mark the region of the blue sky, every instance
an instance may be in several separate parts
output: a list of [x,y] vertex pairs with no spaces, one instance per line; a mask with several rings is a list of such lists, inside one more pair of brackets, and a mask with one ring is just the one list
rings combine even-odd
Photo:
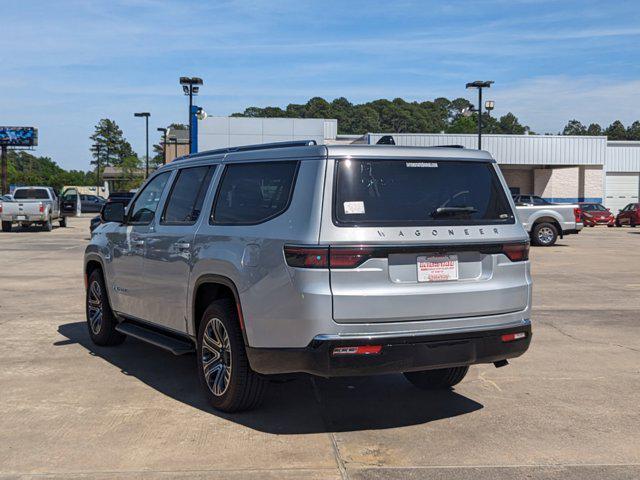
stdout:
[[432,99],[441,96],[474,98],[464,87],[466,81],[489,78],[496,82],[488,96],[496,101],[497,115],[512,111],[536,132],[557,132],[571,118],[608,125],[617,118],[627,124],[640,118],[640,6],[636,0],[615,2],[518,0],[468,1],[258,1],[164,1],[150,0],[66,1],[4,0],[0,42],[0,124],[37,126],[40,138],[37,154],[48,155],[65,168],[88,169],[90,135],[99,118],[115,118],[138,153],[144,154],[144,122],[133,118],[133,111],[151,111],[152,140],[156,141],[155,128],[176,121],[186,122],[186,103],[177,81],[180,75],[198,75],[206,81],[197,103],[214,115],[226,115],[250,106],[284,105],[317,96],[331,99],[343,95],[353,102],[400,97],[410,100]]

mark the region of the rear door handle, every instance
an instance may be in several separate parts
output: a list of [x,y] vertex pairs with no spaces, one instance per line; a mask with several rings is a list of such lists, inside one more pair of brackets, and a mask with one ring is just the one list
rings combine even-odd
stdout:
[[144,241],[144,240],[135,239],[131,239],[130,241],[132,246],[143,246],[145,242]]
[[188,242],[177,242],[176,244],[175,242],[175,247],[179,250],[186,250],[190,249],[190,243]]

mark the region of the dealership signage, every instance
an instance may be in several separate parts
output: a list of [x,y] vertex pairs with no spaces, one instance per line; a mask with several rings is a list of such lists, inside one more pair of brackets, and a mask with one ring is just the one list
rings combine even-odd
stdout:
[[7,147],[31,147],[36,146],[38,142],[37,129],[33,127],[0,126],[0,146]]

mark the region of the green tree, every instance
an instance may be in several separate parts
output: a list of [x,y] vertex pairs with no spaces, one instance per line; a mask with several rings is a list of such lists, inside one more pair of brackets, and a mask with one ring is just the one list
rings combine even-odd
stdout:
[[632,123],[632,125],[627,128],[626,137],[627,140],[632,140],[639,141],[640,139],[640,121],[637,120]]
[[582,123],[575,119],[571,119],[563,128],[562,135],[587,135],[587,129]]
[[616,120],[605,130],[605,134],[609,140],[627,140],[627,132],[624,126],[620,121]]
[[141,163],[138,157],[133,155],[123,158],[120,164],[120,168],[122,169],[122,179],[118,181],[118,190],[131,190],[140,187],[144,180],[144,176],[141,173]]
[[25,151],[12,151],[10,150],[7,155],[8,159],[8,183],[18,185],[41,185],[50,186],[59,192],[64,185],[76,185],[81,186],[94,184],[91,172],[86,172],[75,170],[67,171],[63,169],[48,157],[41,157],[35,156]]
[[587,133],[586,134],[590,136],[599,136],[603,135],[602,127],[598,124],[594,123],[591,123],[587,129]]
[[99,163],[104,166],[119,166],[125,158],[135,154],[130,144],[124,137],[122,131],[115,121],[106,118],[100,120],[94,129],[94,134],[89,137],[94,145],[100,145],[99,154],[100,158],[98,160],[98,149],[92,149],[92,155],[94,159],[91,163],[96,166]]

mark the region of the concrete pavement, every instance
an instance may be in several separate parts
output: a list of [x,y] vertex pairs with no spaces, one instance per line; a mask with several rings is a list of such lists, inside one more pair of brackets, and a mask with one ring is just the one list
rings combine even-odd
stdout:
[[508,367],[476,366],[454,392],[430,393],[417,390],[398,375],[327,380],[301,376],[285,383],[273,384],[261,410],[229,416],[211,410],[200,395],[193,356],[177,357],[132,339],[115,348],[98,348],[90,343],[84,322],[82,254],[88,239],[88,218],[70,220],[70,228],[0,234],[0,478],[243,479],[247,478],[288,479],[417,479],[610,478],[640,478],[640,229],[586,229],[581,235],[564,238],[556,247],[531,249],[534,277],[534,335],[531,350]]

